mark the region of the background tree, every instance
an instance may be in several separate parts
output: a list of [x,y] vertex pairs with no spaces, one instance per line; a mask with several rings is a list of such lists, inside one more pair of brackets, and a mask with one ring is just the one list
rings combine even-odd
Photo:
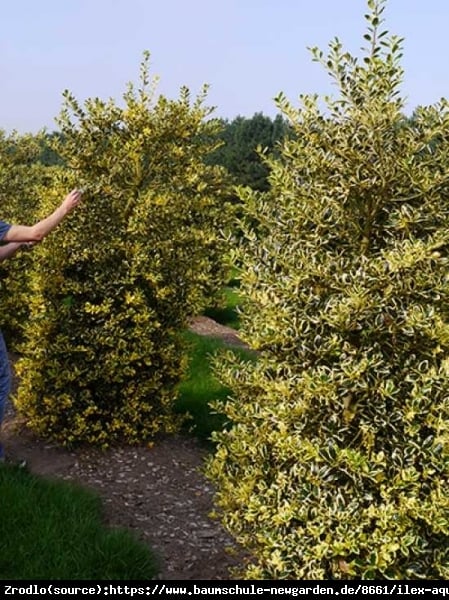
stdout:
[[40,151],[36,158],[37,162],[47,166],[63,166],[64,162],[59,152],[55,151],[55,146],[57,146],[59,142],[63,142],[63,137],[60,131],[52,131],[51,133],[47,132],[42,133],[39,139]]
[[223,143],[206,159],[211,163],[220,165],[226,168],[232,176],[236,185],[248,186],[255,190],[264,191],[268,189],[268,176],[269,170],[258,149],[264,150],[267,154],[275,151],[276,144],[288,134],[289,129],[286,120],[279,114],[273,119],[260,113],[255,113],[251,118],[239,116],[231,121],[226,120],[222,122],[223,129],[219,135],[219,140]]
[[337,99],[326,98],[322,110],[316,96],[301,96],[301,107],[294,108],[281,94],[277,104],[289,119],[295,135],[284,142],[279,160],[271,159],[270,193],[262,195],[242,190],[245,214],[241,228],[246,233],[237,254],[242,266],[242,293],[246,299],[241,334],[259,353],[258,363],[240,363],[231,355],[216,362],[217,375],[234,391],[221,408],[233,426],[215,436],[218,446],[208,470],[219,489],[217,500],[226,526],[256,559],[246,572],[245,577],[279,579],[447,579],[449,575],[449,500],[446,493],[449,477],[449,182],[449,106],[446,100],[416,112],[413,125],[405,118],[399,90],[402,79],[400,39],[380,29],[385,1],[368,0],[366,44],[362,61],[344,51],[338,38],[331,43],[328,56],[313,48],[313,58],[324,65],[339,88]]

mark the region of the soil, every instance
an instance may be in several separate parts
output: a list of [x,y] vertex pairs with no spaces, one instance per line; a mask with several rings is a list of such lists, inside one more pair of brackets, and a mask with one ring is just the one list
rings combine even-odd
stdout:
[[[209,452],[195,439],[180,435],[162,438],[149,447],[119,447],[103,451],[89,447],[70,451],[36,437],[19,420],[12,408],[8,405],[2,431],[2,437],[7,453],[12,460],[26,460],[28,468],[31,472],[42,476],[72,481],[92,489],[99,493],[103,501],[105,522],[110,526],[124,527],[132,531],[157,554],[160,565],[159,580],[223,580],[234,579],[235,571],[245,559],[244,553],[210,514],[213,509],[214,489],[202,472]],[[234,330],[223,326],[206,317],[192,319],[191,329],[199,334],[216,336],[231,344],[242,345]]]

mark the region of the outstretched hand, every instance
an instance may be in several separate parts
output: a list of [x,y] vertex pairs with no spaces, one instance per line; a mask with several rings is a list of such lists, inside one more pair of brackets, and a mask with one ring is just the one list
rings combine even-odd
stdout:
[[61,206],[62,206],[66,213],[70,213],[81,201],[82,197],[82,193],[79,189],[74,189],[65,197],[63,201]]

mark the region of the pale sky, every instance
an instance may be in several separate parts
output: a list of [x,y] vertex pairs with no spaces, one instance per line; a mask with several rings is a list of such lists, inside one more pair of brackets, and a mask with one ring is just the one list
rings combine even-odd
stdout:
[[[40,128],[56,129],[54,120],[62,107],[62,92],[67,88],[81,101],[88,97],[113,98],[120,102],[128,81],[137,82],[143,51],[150,50],[152,73],[160,77],[159,92],[175,99],[181,86],[186,85],[195,96],[205,82],[210,85],[207,105],[217,107],[215,115],[231,119],[238,115],[250,117],[257,111],[274,117],[277,112],[272,98],[282,91],[295,104],[300,93],[328,94],[334,90],[323,67],[312,62],[308,46],[318,46],[324,50],[336,35],[347,49],[358,56],[364,41],[366,0],[0,0],[0,68],[1,74],[0,129],[37,132]],[[405,39],[402,65],[405,70],[403,94],[408,100],[407,113],[420,104],[431,104],[449,95],[449,0],[389,0],[385,12],[385,28]]]

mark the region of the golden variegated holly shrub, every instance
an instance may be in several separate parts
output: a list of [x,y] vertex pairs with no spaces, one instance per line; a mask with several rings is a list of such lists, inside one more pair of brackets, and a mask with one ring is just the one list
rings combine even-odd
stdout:
[[140,90],[136,92],[131,85],[124,97],[124,107],[97,99],[87,100],[83,108],[68,92],[60,120],[61,132],[59,151],[67,166],[66,180],[46,196],[42,209],[48,214],[70,187],[81,186],[86,188],[83,204],[41,245],[32,278],[31,315],[18,371],[22,381],[15,401],[33,429],[68,445],[84,441],[105,446],[115,441],[141,442],[160,432],[176,431],[181,419],[172,412],[177,386],[184,369],[184,352],[179,336],[189,316],[198,309],[219,270],[215,264],[223,248],[218,233],[225,220],[221,170],[204,165],[203,157],[210,150],[214,123],[206,120],[210,110],[203,107],[203,95],[191,103],[188,91],[183,89],[179,100],[153,99],[154,83],[149,83],[147,57],[143,60]]
[[404,116],[399,88],[403,74],[399,64],[401,40],[379,30],[385,2],[370,0],[366,52],[361,63],[343,50],[338,39],[331,43],[328,57],[315,48],[313,56],[327,67],[340,93],[320,107],[317,97],[303,96],[299,109],[291,106],[282,95],[278,100],[280,109],[290,119],[295,135],[283,144],[280,160],[271,160],[271,193],[263,195],[241,190],[246,212],[245,239],[237,254],[243,265],[242,290],[246,300],[241,333],[259,353],[258,363],[240,363],[232,356],[216,365],[217,375],[233,390],[227,402],[220,406],[233,426],[215,435],[217,450],[207,469],[218,488],[217,501],[226,528],[253,554],[254,562],[243,575],[248,578],[299,579],[445,579],[449,577],[449,123],[448,101],[417,110],[411,119]]
[[[44,166],[39,161],[42,134],[34,135],[20,135],[16,133],[7,134],[0,131],[0,219],[9,223],[28,225],[33,223],[37,213],[42,190],[51,185],[57,168]],[[20,340],[23,326],[27,319],[29,295],[28,282],[28,269],[33,257],[32,253],[19,251],[14,258],[14,263],[6,261],[0,263],[0,288],[1,300],[0,327],[7,337],[9,346],[14,349]]]

